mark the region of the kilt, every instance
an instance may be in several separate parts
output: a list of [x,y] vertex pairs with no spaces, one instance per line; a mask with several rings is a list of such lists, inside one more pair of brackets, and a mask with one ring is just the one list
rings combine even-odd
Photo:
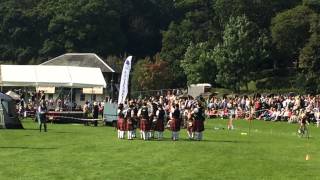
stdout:
[[173,118],[170,123],[170,130],[175,132],[180,131],[180,119],[177,119]]
[[126,129],[126,124],[124,118],[118,118],[117,125],[118,130],[123,131],[127,130]]
[[155,131],[163,132],[164,130],[164,121],[159,119],[156,121]]
[[148,120],[146,119],[141,119],[140,122],[140,130],[143,131],[149,131],[150,129],[150,124]]
[[126,130],[129,131],[133,131],[134,129],[134,125],[132,120],[130,119],[131,120],[127,120],[126,125]]
[[200,132],[204,131],[204,121],[200,120],[194,120],[193,124],[194,122],[194,131],[196,132]]

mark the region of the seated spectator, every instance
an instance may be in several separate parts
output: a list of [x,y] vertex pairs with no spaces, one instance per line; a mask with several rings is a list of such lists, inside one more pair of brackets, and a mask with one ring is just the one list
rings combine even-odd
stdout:
[[288,121],[288,123],[297,123],[299,119],[299,111],[293,111],[292,115],[291,116]]

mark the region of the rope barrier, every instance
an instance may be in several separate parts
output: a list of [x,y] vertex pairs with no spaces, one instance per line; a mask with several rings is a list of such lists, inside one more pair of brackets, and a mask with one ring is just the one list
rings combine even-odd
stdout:
[[102,121],[104,120],[99,118],[97,119],[93,119],[85,118],[81,118],[66,116],[52,116],[50,117],[57,118],[61,118],[70,119],[84,121]]

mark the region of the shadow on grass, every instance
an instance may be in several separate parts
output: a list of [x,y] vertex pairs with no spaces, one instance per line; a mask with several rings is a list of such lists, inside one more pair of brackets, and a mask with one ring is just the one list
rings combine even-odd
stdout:
[[[50,133],[65,134],[71,134],[72,132],[57,131],[56,131],[49,129],[48,130],[46,133]],[[39,129],[37,128],[27,128],[24,130],[33,131],[39,131]]]
[[23,130],[34,131],[36,130],[39,131],[39,128],[26,128]]
[[22,147],[24,146],[20,147],[12,147],[14,146],[2,147],[0,145],[0,149],[27,149],[42,150],[53,150],[58,148],[50,148],[36,147]]
[[[250,141],[246,141],[230,140],[213,140],[205,139],[200,141],[187,139],[183,138],[180,139],[176,141],[174,141],[170,138],[164,138],[161,140],[153,139],[145,141],[146,142],[157,142],[161,143],[162,142],[166,142],[164,143],[168,142],[172,143],[173,142],[182,142],[199,143],[204,143],[208,142],[213,143],[251,143]],[[142,141],[144,140],[136,139],[134,140],[132,141]]]
[[50,133],[64,134],[72,134],[72,132],[60,132],[50,131]]

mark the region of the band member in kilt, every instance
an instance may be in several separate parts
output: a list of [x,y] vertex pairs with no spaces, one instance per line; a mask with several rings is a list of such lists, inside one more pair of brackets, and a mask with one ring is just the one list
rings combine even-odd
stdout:
[[157,139],[159,140],[163,139],[164,125],[165,116],[165,112],[161,104],[158,104],[158,110],[156,112],[156,123],[155,130],[157,133]]
[[199,140],[199,141],[203,139],[203,135],[202,133],[204,130],[204,124],[205,118],[204,113],[204,109],[201,103],[202,102],[198,102],[197,108],[195,108],[193,112],[194,119],[193,123],[194,121],[194,125],[195,137],[194,135],[195,140]]
[[148,133],[150,129],[149,117],[147,104],[148,103],[144,102],[142,107],[140,109],[138,113],[138,115],[140,118],[140,126],[141,138],[144,140],[148,140],[149,138]]
[[132,140],[133,138],[134,123],[133,122],[134,113],[133,108],[135,107],[131,104],[130,104],[128,109],[127,109],[125,117],[126,121],[126,125],[127,135],[128,140]]
[[150,108],[151,106],[150,112],[150,116],[149,114],[150,120],[150,125],[149,138],[154,138],[154,133],[156,130],[155,131],[157,120],[157,118],[156,113],[158,109],[157,104],[157,103],[153,101],[152,103],[151,101]]
[[172,140],[176,141],[177,140],[179,139],[180,123],[180,113],[179,106],[178,104],[175,104],[174,108],[175,107],[173,112],[171,113],[171,117],[170,128],[172,132]]
[[134,127],[133,132],[133,138],[136,138],[136,130],[139,124],[138,121],[139,123],[139,119],[137,113],[138,115],[138,106],[135,101],[134,103],[133,101],[133,118],[132,116],[133,124],[133,129]]
[[118,134],[118,138],[120,139],[124,139],[126,127],[126,125],[124,117],[123,104],[119,104],[118,111],[118,119],[117,124]]

